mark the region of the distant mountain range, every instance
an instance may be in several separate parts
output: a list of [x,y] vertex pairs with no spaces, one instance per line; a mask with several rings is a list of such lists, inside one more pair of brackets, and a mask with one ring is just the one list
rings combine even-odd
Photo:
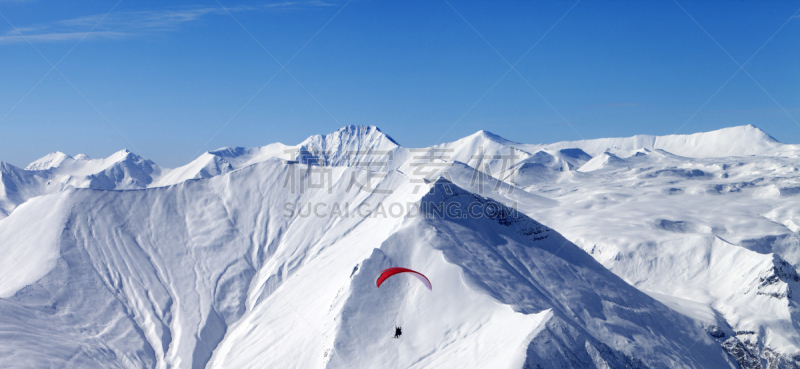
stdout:
[[[541,144],[514,143],[484,130],[454,142],[423,148],[405,148],[374,126],[348,126],[330,134],[312,136],[294,147],[276,143],[256,148],[223,148],[205,153],[185,166],[169,170],[124,149],[104,159],[53,152],[22,169],[0,162],[0,367],[219,368],[800,368],[800,150],[800,145],[783,144],[751,125],[689,135],[639,136]],[[434,287],[430,292],[412,278],[394,277],[377,289],[375,279],[381,270],[397,265],[424,272]],[[395,325],[404,327],[400,340],[392,339]]]

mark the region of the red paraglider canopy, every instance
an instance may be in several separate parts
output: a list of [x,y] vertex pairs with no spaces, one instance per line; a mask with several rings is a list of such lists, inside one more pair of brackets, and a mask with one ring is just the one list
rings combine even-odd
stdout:
[[378,289],[384,281],[390,277],[396,274],[403,273],[410,273],[419,279],[428,289],[432,291],[432,286],[429,280],[424,275],[411,269],[396,267],[383,270],[378,277],[376,283]]

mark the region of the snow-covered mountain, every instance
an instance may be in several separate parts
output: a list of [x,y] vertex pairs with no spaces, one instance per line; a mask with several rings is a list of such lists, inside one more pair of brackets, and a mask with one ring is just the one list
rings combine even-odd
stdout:
[[785,146],[763,131],[751,125],[720,129],[710,132],[706,132],[684,135],[669,135],[663,136],[641,135],[624,138],[609,138],[561,142],[544,146],[551,148],[580,148],[591,155],[596,156],[609,149],[617,149],[630,150],[645,149],[652,150],[661,149],[676,155],[699,158],[757,155],[764,154],[780,149]]
[[376,127],[372,126],[347,126],[327,135],[316,135],[310,137],[292,149],[296,150],[294,159],[305,164],[332,166],[371,166],[384,167],[388,165],[383,163],[396,160],[395,153],[400,149],[400,145]]
[[24,170],[5,163],[0,164],[0,177],[2,184],[0,191],[0,214],[6,215],[19,205],[32,198],[60,191],[67,187],[91,188],[108,190],[119,189],[135,189],[144,188],[153,183],[153,179],[161,174],[162,170],[153,162],[142,158],[126,150],[121,150],[104,159],[91,159],[82,154],[72,157],[60,152],[51,153],[31,163]]
[[[313,136],[294,147],[278,143],[256,148],[224,148],[208,152],[185,166],[169,170],[124,150],[104,159],[53,153],[23,168],[0,164],[1,206],[6,215],[0,222],[0,366],[21,367],[222,368],[240,367],[351,368],[452,368],[475,367],[512,368],[800,368],[800,278],[796,271],[800,264],[800,148],[780,143],[751,125],[692,135],[650,136],[543,144],[519,144],[484,131],[457,141],[426,148],[405,148],[375,127],[349,126],[327,135]],[[375,288],[378,271],[391,266],[409,267],[427,274],[433,284],[433,292],[400,275]],[[396,325],[404,326],[401,340],[390,339]]]

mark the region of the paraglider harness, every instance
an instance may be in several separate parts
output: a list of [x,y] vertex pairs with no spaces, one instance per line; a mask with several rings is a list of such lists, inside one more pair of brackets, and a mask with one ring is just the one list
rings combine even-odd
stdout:
[[395,330],[395,334],[394,338],[399,338],[402,333],[401,328],[402,327],[396,327]]

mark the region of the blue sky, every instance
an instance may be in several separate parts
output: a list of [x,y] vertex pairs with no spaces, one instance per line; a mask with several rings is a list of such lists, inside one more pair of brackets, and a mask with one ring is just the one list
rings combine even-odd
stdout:
[[296,144],[311,134],[328,133],[348,124],[374,124],[405,146],[420,147],[457,139],[484,128],[514,141],[533,143],[640,134],[690,133],[746,124],[756,125],[785,143],[800,142],[800,1],[533,1],[463,1],[459,0],[234,2],[230,0],[185,2],[125,1],[88,1],[0,0],[0,160],[22,166],[52,151],[103,157],[125,147],[168,168],[184,164],[204,151],[224,146],[258,146],[274,142]]

